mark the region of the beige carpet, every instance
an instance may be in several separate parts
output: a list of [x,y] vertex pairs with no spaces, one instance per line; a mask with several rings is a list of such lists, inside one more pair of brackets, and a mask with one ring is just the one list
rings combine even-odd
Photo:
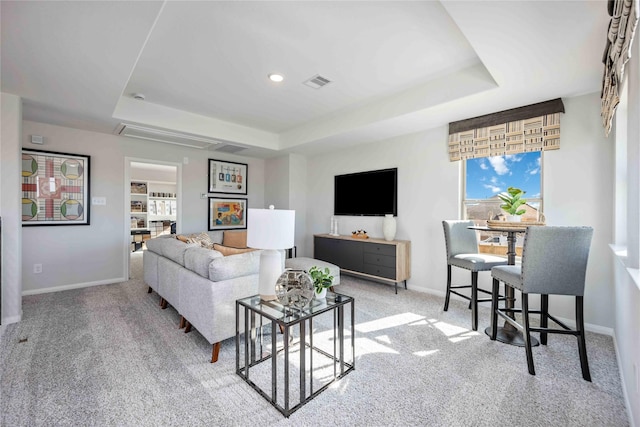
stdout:
[[[185,334],[177,328],[179,316],[172,308],[160,310],[157,293],[149,294],[141,279],[141,253],[132,254],[132,279],[124,283],[24,297],[22,322],[7,326],[0,341],[1,426],[149,426],[260,425],[457,426],[534,425],[557,426],[628,426],[612,338],[589,333],[586,341],[593,383],[582,381],[575,337],[549,336],[549,345],[533,349],[537,375],[529,376],[523,349],[491,341],[484,333],[470,331],[470,313],[465,303],[453,301],[448,312],[442,312],[443,299],[402,289],[395,295],[392,287],[344,276],[338,291],[356,297],[356,369],[287,419],[235,374],[235,341],[223,341],[219,363],[209,364],[211,346],[196,332]],[[481,329],[489,324],[488,308],[480,310]]]

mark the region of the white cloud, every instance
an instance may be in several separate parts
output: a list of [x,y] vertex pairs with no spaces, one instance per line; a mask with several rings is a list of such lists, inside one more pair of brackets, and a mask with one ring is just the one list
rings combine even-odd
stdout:
[[538,174],[539,170],[539,168],[534,168],[536,169],[532,169],[527,172],[531,175],[535,175]]
[[489,189],[495,194],[499,193],[501,190],[501,188],[497,186],[491,185],[484,184],[483,187]]
[[485,162],[480,162],[479,165],[482,170],[488,170],[488,167]]
[[488,158],[491,165],[496,173],[496,174],[500,175],[504,175],[508,173],[509,169],[506,164],[505,159],[504,157],[500,156],[496,156],[494,157],[490,157]]

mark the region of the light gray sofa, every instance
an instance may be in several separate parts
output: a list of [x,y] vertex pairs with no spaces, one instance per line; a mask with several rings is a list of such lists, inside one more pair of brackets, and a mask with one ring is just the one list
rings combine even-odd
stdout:
[[[158,293],[161,298],[173,306],[182,317],[180,326],[185,326],[188,333],[192,325],[213,345],[211,363],[217,362],[220,342],[235,335],[235,300],[258,294],[258,275],[260,254],[259,250],[235,255],[223,256],[220,252],[202,247],[199,243],[185,243],[172,236],[162,236],[145,241],[147,248],[143,256],[144,280],[147,285]],[[222,232],[208,232],[213,242],[222,243]]]

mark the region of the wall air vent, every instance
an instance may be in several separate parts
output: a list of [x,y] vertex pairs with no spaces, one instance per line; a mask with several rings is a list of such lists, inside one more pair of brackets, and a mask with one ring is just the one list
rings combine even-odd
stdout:
[[315,89],[318,89],[325,86],[331,82],[332,81],[327,78],[319,75],[315,75],[303,83],[304,84]]
[[205,149],[220,143],[219,141],[209,138],[191,134],[174,131],[170,131],[125,123],[121,123],[113,132],[118,135],[147,140],[195,148],[201,149]]

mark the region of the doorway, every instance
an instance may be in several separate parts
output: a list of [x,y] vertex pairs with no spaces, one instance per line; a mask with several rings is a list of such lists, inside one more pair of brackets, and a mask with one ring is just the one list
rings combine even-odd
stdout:
[[167,234],[175,234],[181,220],[181,163],[176,163],[134,158],[127,158],[125,166],[125,209],[126,223],[125,230],[126,258],[125,262],[126,276],[132,279],[142,279],[142,258],[148,239]]

